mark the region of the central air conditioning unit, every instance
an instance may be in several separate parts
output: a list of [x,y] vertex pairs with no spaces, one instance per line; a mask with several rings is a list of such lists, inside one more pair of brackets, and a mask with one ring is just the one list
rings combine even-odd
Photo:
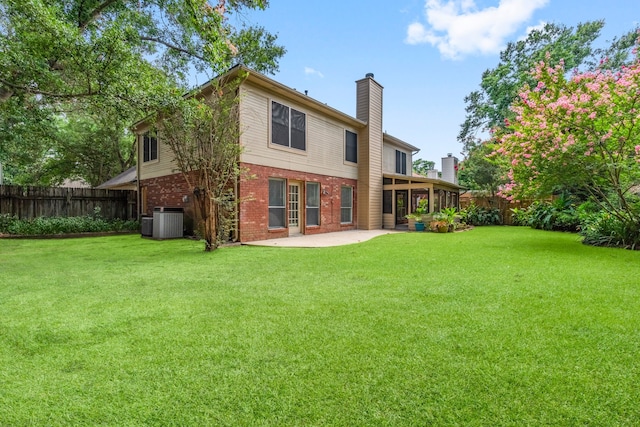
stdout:
[[156,207],[153,211],[153,232],[152,237],[155,239],[164,239],[179,238],[183,237],[183,208],[173,207]]
[[149,216],[145,217],[141,217],[141,235],[144,237],[152,237],[153,233],[153,217]]

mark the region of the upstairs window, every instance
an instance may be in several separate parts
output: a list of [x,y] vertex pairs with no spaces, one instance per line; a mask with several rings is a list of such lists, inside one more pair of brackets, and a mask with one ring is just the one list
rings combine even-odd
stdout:
[[402,152],[398,150],[396,150],[396,174],[406,175],[407,173],[407,157],[405,152]]
[[306,115],[303,113],[274,101],[272,101],[272,120],[271,143],[304,151],[306,150]]
[[357,163],[357,134],[347,130],[345,137],[345,160],[349,162]]
[[148,132],[143,135],[143,162],[147,162],[159,159],[158,158],[158,146],[157,137]]

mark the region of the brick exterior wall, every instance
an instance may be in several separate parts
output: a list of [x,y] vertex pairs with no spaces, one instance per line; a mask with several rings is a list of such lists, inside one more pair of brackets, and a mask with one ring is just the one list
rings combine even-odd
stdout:
[[[320,203],[320,226],[306,227],[304,223],[304,214],[301,218],[301,234],[316,234],[357,229],[357,180],[313,174],[250,164],[240,165],[249,172],[251,179],[241,179],[240,187],[239,241],[244,242],[289,237],[289,228],[269,229],[268,224],[269,178],[280,178],[303,183],[308,181],[320,183],[321,198]],[[152,215],[155,206],[181,207],[185,209],[185,224],[193,223],[193,197],[182,175],[178,173],[140,181],[141,191],[146,194],[146,203],[141,207],[142,214]],[[353,224],[341,224],[341,186],[353,186]],[[300,207],[304,210],[305,201],[304,197],[305,193],[302,187],[300,197]]]
[[154,207],[180,207],[184,209],[184,215],[183,222],[187,235],[193,235],[196,220],[196,216],[193,203],[193,196],[186,183],[181,173],[158,177],[140,181],[141,194],[143,195],[141,202],[141,214],[152,216]]
[[[241,166],[249,171],[253,179],[243,179],[240,184],[240,197],[242,201],[240,207],[240,241],[245,242],[285,237],[289,237],[289,229],[269,229],[268,224],[269,178],[283,178],[289,181],[296,181],[304,183],[308,181],[320,183],[321,198],[320,203],[320,226],[306,227],[304,223],[304,214],[301,218],[301,234],[316,234],[357,229],[357,180],[351,179],[327,176],[250,164],[242,164]],[[353,187],[353,224],[340,224],[341,204],[341,189],[342,185]],[[304,189],[301,190],[300,205],[304,210]]]
[[[152,215],[154,207],[164,206],[173,207],[192,208],[192,195],[181,173],[158,177],[140,181],[141,191],[146,193],[146,205],[141,206],[141,211],[143,215]],[[183,199],[187,195],[188,201],[184,203]]]

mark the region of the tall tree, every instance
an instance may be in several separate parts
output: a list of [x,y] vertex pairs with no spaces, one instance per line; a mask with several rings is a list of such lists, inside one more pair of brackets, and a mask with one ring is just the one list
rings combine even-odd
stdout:
[[228,240],[229,233],[235,229],[234,220],[238,205],[235,195],[236,186],[241,173],[239,162],[241,147],[239,143],[240,130],[239,125],[239,93],[238,88],[243,76],[231,81],[216,80],[204,96],[192,97],[182,100],[170,109],[165,110],[158,126],[160,134],[173,153],[177,165],[194,197],[194,203],[200,218],[201,230],[205,243],[205,251],[211,251]]
[[602,68],[595,71],[577,73],[568,79],[563,63],[553,66],[546,62],[539,63],[532,77],[537,81],[532,87],[527,85],[519,92],[519,98],[512,108],[515,116],[508,128],[498,134],[499,147],[494,155],[506,156],[510,161],[509,182],[503,192],[508,197],[535,196],[549,194],[558,186],[583,188],[591,194],[593,200],[623,225],[626,236],[632,245],[640,245],[640,199],[632,189],[640,183],[640,56],[631,65],[622,67],[620,71],[613,71]]
[[135,136],[126,129],[131,123],[125,122],[123,118],[113,115],[109,109],[101,113],[91,113],[85,112],[68,114],[61,118],[58,128],[59,136],[52,154],[46,161],[50,176],[50,182],[56,183],[62,181],[66,178],[81,178],[95,187],[123,171],[135,165]]
[[532,31],[526,39],[511,43],[501,52],[498,66],[483,73],[480,89],[471,93],[465,98],[467,114],[457,139],[463,144],[463,151],[466,157],[461,166],[460,181],[466,186],[493,192],[498,191],[498,186],[504,182],[508,169],[504,162],[496,158],[486,160],[485,155],[492,151],[489,140],[491,132],[504,130],[515,116],[510,107],[518,98],[518,92],[525,85],[533,86],[537,83],[531,71],[541,60],[553,66],[562,62],[566,70],[603,68],[617,69],[633,59],[632,51],[637,35],[637,30],[633,30],[616,38],[605,48],[594,48],[594,43],[604,25],[604,21],[596,21],[578,25],[575,29],[559,24],[546,24],[543,28]]
[[[127,112],[124,122],[133,123],[148,112],[172,103],[189,88],[189,75],[195,71],[206,72],[212,76],[239,62],[265,73],[273,72],[285,50],[276,44],[276,38],[260,27],[232,25],[228,17],[245,9],[262,9],[268,6],[268,0],[219,0],[210,4],[209,0],[0,0],[0,125],[8,131],[0,134],[0,161],[15,161],[22,147],[40,147],[29,152],[48,152],[54,145],[52,138],[38,138],[42,131],[42,122],[56,123],[55,116],[70,110],[87,109],[91,118],[94,112],[105,112],[113,116]],[[42,159],[32,158],[32,164]]]
[[413,171],[414,171],[419,174],[425,176],[427,175],[429,170],[433,170],[435,166],[435,162],[433,161],[426,160],[422,159],[417,159],[413,161],[412,165]]
[[506,120],[514,117],[509,108],[517,97],[518,91],[524,84],[533,84],[530,71],[538,62],[544,60],[548,51],[550,55],[548,60],[552,66],[563,60],[567,69],[577,68],[595,52],[592,45],[604,25],[604,21],[595,21],[577,25],[576,29],[559,24],[548,23],[541,29],[535,29],[523,40],[508,43],[506,47],[500,54],[500,61],[494,69],[486,70],[483,74],[479,89],[470,93],[465,99],[467,114],[459,132],[458,139],[463,145],[463,150],[466,154],[475,146],[481,143],[489,130],[503,127]]
[[493,144],[484,143],[474,147],[467,153],[467,157],[460,163],[458,175],[460,185],[471,190],[481,190],[489,194],[494,197],[498,191],[498,189],[505,181],[505,170],[503,166],[503,159],[497,158],[489,158],[488,155],[492,153],[493,148]]

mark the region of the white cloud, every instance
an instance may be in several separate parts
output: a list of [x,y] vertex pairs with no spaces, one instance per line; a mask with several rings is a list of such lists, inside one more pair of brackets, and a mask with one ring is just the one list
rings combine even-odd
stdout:
[[443,56],[450,59],[457,59],[469,54],[494,54],[499,52],[504,45],[506,39],[515,33],[521,25],[528,21],[536,10],[545,6],[550,0],[500,0],[499,5],[478,10],[474,0],[426,0],[425,10],[428,27],[419,22],[412,23],[407,30],[406,44],[417,44],[428,43],[437,47]]
[[308,75],[315,75],[321,78],[324,78],[324,76],[321,72],[314,69],[310,67],[305,67],[304,70],[305,74]]
[[547,23],[543,21],[541,21],[538,25],[532,26],[527,27],[524,35],[519,38],[518,41],[522,41],[526,40],[530,33],[536,30],[540,31],[544,29],[544,28]]

